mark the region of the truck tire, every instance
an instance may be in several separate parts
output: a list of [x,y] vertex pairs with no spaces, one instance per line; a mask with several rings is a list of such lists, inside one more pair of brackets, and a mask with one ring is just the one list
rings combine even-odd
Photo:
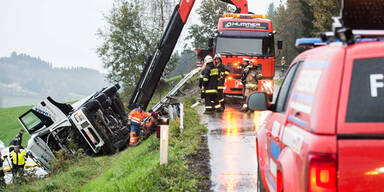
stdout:
[[[113,154],[117,152],[119,150],[114,147],[110,138],[106,132],[107,128],[106,126],[101,123],[97,122],[97,120],[95,120],[95,128],[104,142],[104,146],[102,147],[101,152],[104,154]],[[97,115],[96,118],[98,118]]]
[[257,192],[266,192],[266,190],[262,181],[261,176],[260,170],[260,166],[258,164],[258,168],[257,183]]

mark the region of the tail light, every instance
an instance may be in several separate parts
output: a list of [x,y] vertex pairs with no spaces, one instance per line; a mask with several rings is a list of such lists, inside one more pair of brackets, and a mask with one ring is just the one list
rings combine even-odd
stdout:
[[336,159],[336,155],[332,154],[311,154],[310,156],[309,163],[308,186],[308,191],[311,192],[336,192]]
[[280,170],[277,170],[277,174],[276,179],[277,183],[276,181],[277,184],[276,191],[279,192],[283,191],[283,179],[282,174]]

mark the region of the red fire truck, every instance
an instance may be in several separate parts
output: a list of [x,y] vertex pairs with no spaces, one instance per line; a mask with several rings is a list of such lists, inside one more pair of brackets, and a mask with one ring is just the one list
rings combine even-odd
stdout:
[[[273,78],[275,74],[275,47],[274,34],[271,20],[265,15],[228,13],[223,15],[219,20],[218,25],[218,31],[213,44],[213,50],[215,54],[220,54],[222,57],[223,63],[229,67],[230,73],[226,80],[224,94],[227,95],[237,95],[242,96],[243,92],[243,86],[240,79],[244,67],[242,62],[246,58],[253,61],[254,66],[261,66],[263,79],[259,82],[258,91],[266,92],[272,99],[274,82],[273,84]],[[279,48],[280,48],[282,44],[278,42]]]

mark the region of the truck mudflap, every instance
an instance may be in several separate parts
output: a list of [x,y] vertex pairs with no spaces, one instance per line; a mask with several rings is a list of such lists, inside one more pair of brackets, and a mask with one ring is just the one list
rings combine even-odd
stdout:
[[384,178],[384,153],[382,149],[384,148],[384,135],[381,135],[381,138],[372,135],[369,137],[362,135],[364,137],[359,137],[359,135],[340,135],[338,141],[338,179],[337,183],[339,191],[347,191],[351,192],[358,191],[377,191],[382,189]]

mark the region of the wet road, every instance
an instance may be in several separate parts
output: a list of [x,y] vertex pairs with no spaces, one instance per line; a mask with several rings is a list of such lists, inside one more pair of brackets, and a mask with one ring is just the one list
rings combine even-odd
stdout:
[[257,167],[255,147],[255,134],[256,124],[260,124],[260,113],[243,113],[238,110],[239,106],[228,106],[224,112],[220,114],[207,115],[203,115],[203,122],[207,124],[208,130],[208,145],[210,153],[211,176],[212,188],[213,191],[257,191]]

